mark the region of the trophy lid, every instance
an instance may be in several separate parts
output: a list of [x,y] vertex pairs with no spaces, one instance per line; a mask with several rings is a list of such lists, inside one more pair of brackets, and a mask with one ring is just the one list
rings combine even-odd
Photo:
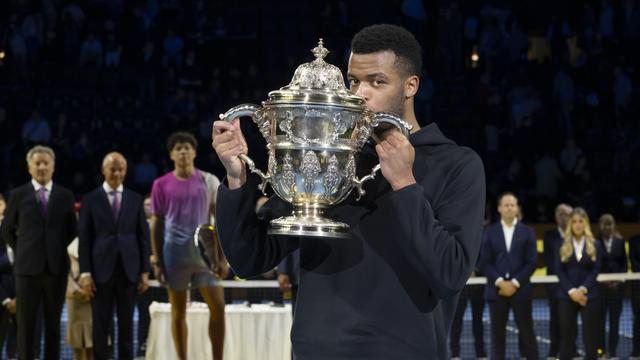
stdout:
[[269,99],[265,101],[265,105],[275,104],[302,103],[307,103],[337,105],[351,107],[364,108],[365,100],[361,97],[356,95],[345,87],[344,79],[339,68],[329,63],[325,62],[324,58],[330,51],[323,46],[323,40],[320,38],[317,46],[310,51],[315,55],[315,60],[301,65],[297,68],[289,85],[283,87],[279,90],[273,91],[269,93]]

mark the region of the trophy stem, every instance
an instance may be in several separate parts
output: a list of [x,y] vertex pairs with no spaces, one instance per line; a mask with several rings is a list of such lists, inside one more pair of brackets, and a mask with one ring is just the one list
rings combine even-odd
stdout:
[[311,204],[300,204],[295,206],[291,216],[287,216],[272,220],[269,227],[268,233],[272,235],[299,236],[333,238],[350,238],[349,226],[344,223],[335,221],[329,218],[324,216],[324,207]]

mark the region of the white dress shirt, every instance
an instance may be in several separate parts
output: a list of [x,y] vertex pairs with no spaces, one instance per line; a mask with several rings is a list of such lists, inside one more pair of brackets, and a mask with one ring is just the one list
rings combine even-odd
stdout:
[[[514,218],[513,222],[510,226],[503,220],[501,218],[501,225],[503,232],[505,240],[505,245],[508,253],[509,253],[512,242],[515,230],[516,225],[519,219]],[[521,285],[516,278],[510,280],[518,289]],[[498,282],[504,281],[504,277],[500,277],[493,283],[497,286]],[[510,275],[506,273],[507,277]]]
[[51,194],[53,182],[51,181],[50,181],[45,185],[44,186],[39,183],[34,179],[32,179],[31,182],[33,186],[36,193],[36,197],[41,188],[45,188],[46,189],[45,194],[46,199],[49,200]]
[[106,181],[104,181],[102,186],[104,191],[106,192],[109,202],[110,205],[114,204],[113,203],[113,199],[114,195],[111,192],[116,191],[118,195],[119,201],[120,199],[120,204],[122,204],[122,202],[123,184],[119,185],[116,189],[111,188]]
[[613,237],[612,235],[610,238],[604,240],[604,243],[606,250],[607,253],[611,253],[612,249]]

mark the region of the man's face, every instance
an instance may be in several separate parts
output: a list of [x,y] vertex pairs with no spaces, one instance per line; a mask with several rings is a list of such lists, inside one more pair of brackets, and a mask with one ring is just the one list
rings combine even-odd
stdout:
[[151,217],[151,199],[147,197],[148,198],[145,198],[143,203],[145,215],[147,219]]
[[1,199],[0,200],[0,218],[3,218],[4,212],[6,208],[6,204],[5,200]]
[[498,207],[498,211],[502,219],[511,221],[518,215],[519,209],[517,200],[514,196],[510,195],[506,195],[501,198],[500,203]]
[[52,157],[47,153],[39,152],[34,154],[28,164],[28,171],[32,178],[42,185],[46,185],[47,183],[51,181],[54,171],[54,161]]
[[566,229],[567,224],[571,214],[572,210],[570,207],[564,206],[560,206],[556,211],[555,215],[556,223],[558,224],[559,228],[563,230]]
[[123,184],[126,175],[127,169],[127,164],[123,157],[115,156],[110,156],[107,160],[103,165],[102,169],[102,173],[107,183],[112,189],[116,189]]
[[395,63],[396,59],[396,55],[390,51],[382,51],[369,54],[351,54],[348,66],[348,71],[347,75],[351,90],[365,99],[367,105],[375,112],[389,112],[394,113],[400,116],[404,116],[404,107],[405,99],[404,88],[405,78]]
[[612,219],[606,218],[605,218],[601,220],[599,224],[600,232],[603,238],[607,239],[613,235],[614,229],[614,222],[610,220]]
[[186,167],[190,165],[193,166],[196,155],[196,152],[192,145],[188,143],[176,143],[170,153],[170,158],[174,163],[175,167]]

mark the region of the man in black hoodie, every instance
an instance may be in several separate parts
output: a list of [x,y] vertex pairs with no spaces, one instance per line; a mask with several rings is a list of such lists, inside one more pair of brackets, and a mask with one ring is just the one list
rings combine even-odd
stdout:
[[352,239],[310,238],[266,235],[268,219],[287,214],[278,197],[272,197],[264,206],[273,209],[266,220],[259,220],[253,209],[259,194],[256,189],[257,179],[246,174],[245,166],[236,156],[247,151],[237,118],[232,124],[220,121],[214,123],[213,146],[227,171],[227,183],[219,188],[217,207],[219,236],[224,250],[234,270],[243,277],[258,274],[274,268],[286,255],[300,247],[300,285],[292,335],[293,350],[298,359],[408,359],[447,358],[446,340],[458,296],[475,265],[481,242],[485,196],[484,166],[474,151],[457,145],[443,135],[435,123],[421,129],[414,113],[414,97],[418,89],[421,64],[420,46],[412,35],[400,27],[389,25],[373,25],[362,30],[353,38],[348,73],[351,90],[362,96],[371,110],[396,112],[414,127],[408,139],[393,129],[379,135],[375,147],[365,146],[358,160],[358,175],[366,174],[376,162],[380,162],[383,175],[367,183],[365,196],[357,202],[354,194],[328,212],[329,216],[350,226]]

